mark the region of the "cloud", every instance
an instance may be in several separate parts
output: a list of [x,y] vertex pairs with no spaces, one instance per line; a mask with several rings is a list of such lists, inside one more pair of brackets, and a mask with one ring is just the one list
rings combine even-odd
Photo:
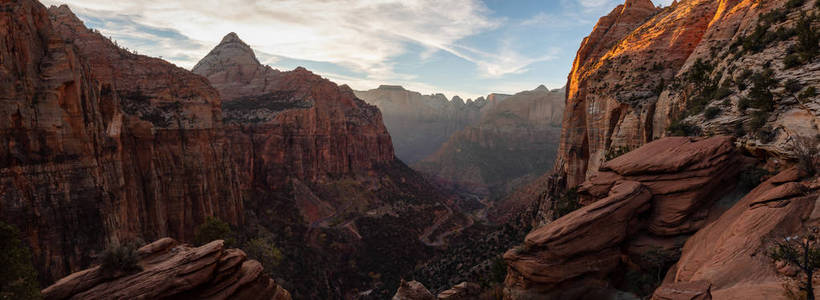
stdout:
[[410,45],[420,46],[427,50],[419,56],[424,60],[440,50],[474,63],[479,71],[495,77],[519,73],[529,64],[544,59],[526,57],[508,48],[494,54],[463,50],[462,39],[498,28],[505,20],[491,17],[491,12],[480,0],[366,0],[356,1],[324,0],[286,0],[270,1],[248,0],[151,0],[129,1],[91,0],[42,0],[47,4],[67,4],[93,27],[127,46],[149,55],[162,57],[181,66],[190,68],[229,32],[235,32],[270,62],[276,57],[336,64],[356,73],[365,73],[370,80],[405,79],[410,75],[395,73],[395,58],[407,53]]

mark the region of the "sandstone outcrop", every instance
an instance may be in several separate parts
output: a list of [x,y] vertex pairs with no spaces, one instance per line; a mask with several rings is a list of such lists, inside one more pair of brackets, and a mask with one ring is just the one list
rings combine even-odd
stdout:
[[565,93],[563,89],[550,91],[544,85],[536,89],[519,93],[508,98],[482,113],[481,119],[474,125],[469,126],[453,134],[445,144],[432,155],[413,165],[413,168],[456,190],[464,190],[483,199],[486,204],[490,204],[511,192],[516,188],[532,181],[548,171],[552,166],[560,133],[559,127],[563,110]]
[[409,164],[415,163],[433,154],[455,133],[479,121],[483,112],[503,101],[509,95],[493,94],[465,102],[456,96],[449,100],[443,94],[423,95],[417,92],[409,91],[400,86],[393,86],[383,85],[376,89],[365,91],[356,91],[356,96],[378,107],[381,111],[384,117],[385,124],[391,135],[396,151],[397,157]]
[[675,250],[690,235],[705,225],[711,214],[713,203],[732,190],[735,178],[748,162],[736,150],[730,137],[716,137],[705,139],[693,139],[685,136],[660,139],[605,163],[597,173],[578,188],[579,200],[585,206],[527,234],[524,244],[505,253],[509,268],[506,284],[508,296],[513,299],[525,299],[531,295],[568,299],[580,297],[580,292],[585,289],[605,290],[618,284],[611,275],[617,270],[632,265],[641,265],[641,256],[654,249]]
[[171,238],[164,238],[142,247],[137,252],[141,270],[133,274],[107,274],[98,266],[69,275],[43,290],[43,297],[50,300],[69,299],[258,299],[287,300],[291,299],[290,294],[262,272],[263,268],[259,262],[247,259],[246,254],[240,249],[225,249],[223,241],[218,240],[196,248],[181,244]]
[[711,295],[716,299],[757,299],[782,297],[784,290],[784,277],[778,273],[775,262],[766,256],[768,249],[767,239],[774,239],[794,235],[806,226],[814,226],[818,225],[817,204],[820,199],[820,191],[815,183],[818,179],[802,179],[796,167],[782,172],[757,187],[717,219],[691,237],[684,246],[680,260],[668,273],[664,282],[655,293],[655,298],[660,299],[669,290],[679,286],[692,285],[699,282],[711,284]]

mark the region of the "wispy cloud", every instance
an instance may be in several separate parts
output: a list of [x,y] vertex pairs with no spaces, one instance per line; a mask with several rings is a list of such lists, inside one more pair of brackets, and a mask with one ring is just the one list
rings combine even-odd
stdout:
[[396,58],[407,53],[409,46],[414,45],[427,49],[420,57],[425,59],[437,52],[447,52],[474,64],[477,72],[489,77],[497,77],[524,72],[528,65],[551,57],[529,57],[521,54],[510,47],[500,47],[498,54],[464,50],[463,39],[503,26],[504,19],[491,17],[491,12],[480,0],[373,0],[351,1],[303,0],[260,1],[254,0],[151,0],[129,1],[93,0],[43,0],[47,4],[67,4],[94,27],[126,46],[152,56],[160,56],[181,66],[190,68],[216,44],[227,32],[237,32],[240,37],[255,48],[265,62],[275,63],[277,57],[336,64],[356,73],[366,74],[368,80],[411,80],[414,75],[400,74],[395,70]]

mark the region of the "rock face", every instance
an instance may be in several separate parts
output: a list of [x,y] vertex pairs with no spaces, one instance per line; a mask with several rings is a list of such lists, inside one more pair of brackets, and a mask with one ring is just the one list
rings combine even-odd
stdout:
[[669,272],[663,284],[655,293],[657,299],[661,299],[665,291],[681,285],[692,285],[699,282],[705,282],[711,285],[711,295],[716,299],[778,298],[783,296],[783,276],[778,273],[775,262],[768,258],[765,253],[771,245],[767,244],[766,239],[780,238],[798,233],[805,226],[814,226],[818,224],[817,204],[820,199],[816,177],[812,180],[801,180],[800,172],[793,168],[782,172],[760,185],[733,206],[718,219],[699,231],[686,242],[680,260]]
[[[337,176],[372,170],[378,165],[390,163],[395,159],[390,136],[384,126],[378,109],[359,100],[348,87],[341,87],[301,67],[289,72],[281,72],[260,64],[255,57],[253,50],[232,32],[193,68],[193,72],[204,76],[217,88],[224,98],[225,121],[231,125],[229,131],[235,149],[245,150],[244,153],[235,153],[241,161],[262,163],[261,171],[274,178],[264,179],[269,185],[287,181],[280,177],[292,176],[301,180],[316,181],[332,176]],[[254,178],[245,173],[243,177]],[[246,168],[248,172],[255,168]]]
[[222,126],[221,100],[218,93],[202,78],[162,60],[130,53],[120,48],[100,34],[86,28],[66,5],[49,9],[53,24],[62,37],[73,44],[88,63],[100,87],[100,102],[106,105],[107,138],[115,140],[116,154],[121,164],[116,181],[121,190],[107,192],[114,194],[117,205],[108,215],[115,229],[133,237],[137,236],[148,239],[170,236],[185,240],[193,238],[193,230],[208,216],[216,216],[232,224],[240,224],[243,214],[243,203],[236,175],[236,167],[231,163]]
[[107,274],[98,266],[69,275],[43,290],[43,297],[50,300],[67,299],[258,299],[287,300],[291,299],[290,294],[262,272],[262,265],[254,260],[248,260],[245,253],[238,249],[226,249],[221,239],[196,248],[180,244],[171,238],[164,238],[144,246],[137,251],[141,271],[133,274]]
[[506,282],[506,295],[512,299],[528,299],[533,296],[566,300],[581,297],[586,289],[606,294],[610,287],[619,285],[619,270],[642,264],[641,256],[654,249],[673,250],[687,237],[704,226],[712,211],[713,203],[731,190],[737,175],[745,164],[745,159],[737,153],[730,137],[717,137],[706,139],[694,139],[678,137],[661,139],[605,163],[601,170],[580,186],[578,191],[583,207],[527,234],[524,245],[508,251],[504,257],[510,266]]
[[0,213],[4,219],[20,228],[30,243],[42,280],[48,282],[88,264],[92,255],[107,242],[141,237],[154,238],[171,235],[181,238],[192,238],[193,228],[209,216],[215,215],[235,224],[241,220],[242,208],[238,184],[230,179],[234,176],[218,129],[221,115],[218,94],[201,78],[163,61],[127,53],[99,35],[86,29],[66,7],[54,8],[50,11],[35,1],[3,2],[3,67],[4,103],[1,108],[3,137],[0,143]]
[[367,91],[356,91],[356,96],[374,105],[378,106],[384,116],[386,126],[392,136],[397,156],[403,161],[409,164],[415,163],[431,155],[437,150],[456,132],[476,123],[481,118],[482,112],[503,101],[509,95],[494,94],[465,102],[457,96],[449,100],[443,94],[429,95],[423,95],[417,92],[409,91],[399,86],[391,86],[383,85],[376,89]]
[[511,192],[516,188],[532,181],[549,170],[555,157],[560,131],[559,127],[564,106],[564,97],[565,93],[564,89],[550,91],[542,85],[535,90],[522,92],[508,98],[483,112],[479,122],[453,134],[449,139],[437,152],[412,167],[444,184],[469,193],[483,199],[486,204],[490,204]]
[[60,276],[91,261],[85,248],[100,248],[110,227],[105,227],[109,220],[104,209],[98,209],[99,205],[112,207],[119,199],[107,191],[116,191],[121,178],[116,176],[117,142],[109,137],[109,133],[116,132],[119,128],[106,126],[105,105],[89,68],[80,58],[78,52],[53,29],[45,7],[35,1],[2,1],[0,7],[0,102],[0,218],[18,227],[31,246],[41,277]]
[[[630,0],[599,20],[592,33],[582,43],[568,79],[567,107],[565,113],[562,138],[555,170],[557,174],[565,177],[565,188],[577,186],[595,173],[608,154],[625,149],[634,149],[655,139],[672,134],[734,134],[745,147],[779,156],[789,156],[789,140],[796,135],[814,137],[818,132],[817,125],[820,108],[818,97],[804,92],[820,85],[816,57],[787,68],[784,61],[799,38],[797,29],[802,11],[810,15],[817,7],[805,0],[804,5],[786,5],[786,0],[762,2],[729,0],[719,1],[696,0],[682,1],[663,9],[656,9],[649,0]],[[753,78],[773,78],[775,82],[757,81]],[[746,99],[763,99],[749,105]],[[817,31],[810,24],[805,32]],[[749,76],[756,73],[763,77]]]

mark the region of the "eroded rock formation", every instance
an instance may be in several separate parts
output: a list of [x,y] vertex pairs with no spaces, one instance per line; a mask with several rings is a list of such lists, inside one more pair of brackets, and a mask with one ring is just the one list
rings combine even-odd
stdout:
[[98,266],[71,274],[43,290],[43,297],[50,300],[71,299],[256,299],[287,300],[291,299],[290,294],[263,273],[262,265],[257,261],[248,259],[245,253],[238,249],[225,249],[223,240],[218,240],[199,247],[190,247],[169,238],[164,238],[137,249],[139,260],[137,264],[141,270],[132,274],[117,272],[110,274]]
[[663,138],[605,163],[602,169],[579,187],[580,200],[585,206],[529,233],[523,245],[508,251],[505,255],[509,268],[506,284],[508,296],[513,299],[526,299],[537,296],[559,299],[580,298],[587,289],[603,295],[614,293],[611,287],[619,285],[620,278],[610,277],[618,270],[642,264],[642,255],[655,249],[674,252],[687,237],[705,225],[710,216],[714,219],[713,203],[731,191],[737,175],[748,162],[737,152],[730,137],[716,137],[705,139],[693,139],[685,137]]
[[[818,96],[805,92],[819,85],[816,57],[786,67],[785,59],[797,43],[801,15],[816,12],[818,8],[810,1],[802,1],[796,5],[786,5],[786,1],[709,1],[703,0],[681,1],[669,7],[657,10],[649,0],[629,0],[601,19],[581,46],[568,79],[567,108],[565,113],[561,146],[555,171],[566,178],[565,188],[577,186],[596,172],[609,153],[636,148],[657,138],[674,134],[733,134],[747,148],[777,156],[790,156],[789,143],[796,136],[814,137],[818,132]],[[762,81],[755,83],[754,78],[772,78],[774,82]],[[805,32],[816,31],[810,24]],[[747,99],[755,99],[750,107]]]
[[699,231],[686,242],[680,260],[669,272],[663,284],[656,292],[656,298],[661,299],[664,291],[682,285],[693,285],[699,282],[704,282],[711,286],[711,294],[716,299],[778,298],[784,294],[784,276],[778,272],[777,264],[765,254],[771,246],[767,240],[790,236],[798,233],[807,226],[817,226],[820,216],[817,204],[820,199],[820,186],[817,178],[805,178],[797,168],[791,168],[773,177],[756,188],[728,210],[718,219]]

